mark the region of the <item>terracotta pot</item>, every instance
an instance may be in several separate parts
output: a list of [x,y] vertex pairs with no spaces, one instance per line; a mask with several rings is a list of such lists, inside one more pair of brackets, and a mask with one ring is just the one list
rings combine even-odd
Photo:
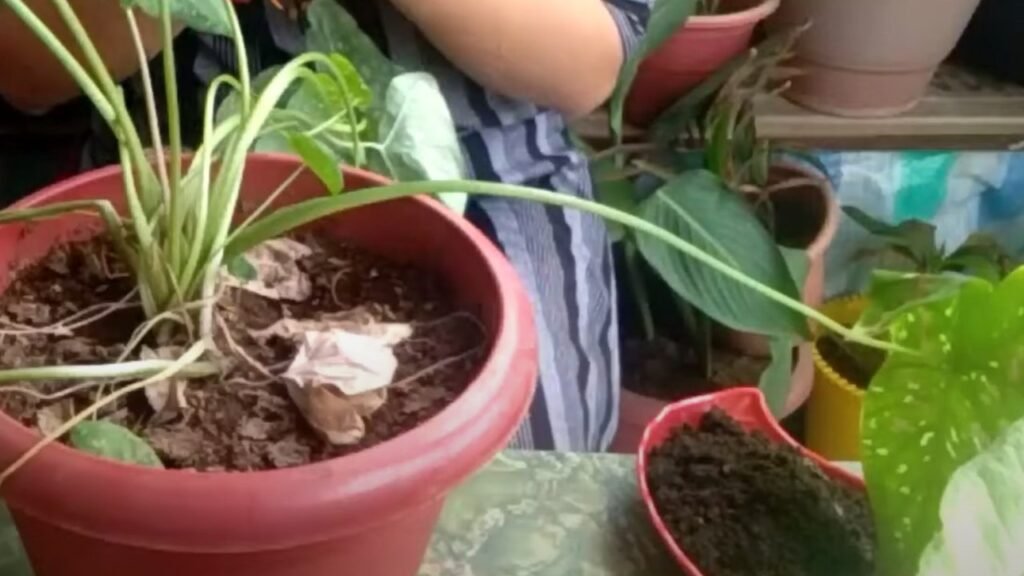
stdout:
[[656,508],[647,479],[648,460],[650,452],[665,441],[673,430],[684,425],[697,426],[705,413],[716,407],[724,411],[746,429],[760,432],[772,441],[793,446],[831,478],[860,490],[866,490],[863,480],[799,445],[778,424],[771,414],[760,391],[752,388],[740,388],[685,400],[667,407],[652,421],[644,433],[637,460],[637,475],[638,483],[648,514],[661,538],[687,576],[702,576],[701,572],[672,536]]
[[[372,205],[319,221],[315,227],[386,256],[434,270],[450,282],[454,296],[477,311],[492,336],[489,355],[467,390],[441,413],[415,429],[379,445],[350,456],[294,468],[252,473],[201,473],[144,468],[90,456],[63,445],[51,445],[19,471],[3,489],[37,576],[147,575],[152,576],[334,576],[352,569],[369,576],[412,576],[416,574],[447,492],[484,464],[509,441],[532,399],[537,373],[537,351],[531,311],[517,276],[498,250],[479,232],[431,199],[419,198]],[[96,218],[77,216],[0,228],[0,287],[8,285],[12,266],[40,259],[54,244],[96,234]],[[39,192],[18,205],[24,207],[76,199],[121,197],[121,171],[115,167],[92,172]],[[243,195],[253,202],[264,198],[296,169],[297,160],[283,156],[255,155],[248,160]],[[38,435],[0,413],[0,465],[7,465],[36,442]],[[322,185],[306,170],[278,203],[284,205],[323,194]],[[345,176],[349,189],[381,183],[380,177],[349,169]]]
[[[832,460],[841,461],[860,461],[860,435],[861,415],[865,391],[839,374],[821,354],[816,344],[813,352],[814,370],[814,388],[808,403],[806,423],[806,441],[809,448]],[[834,299],[822,306],[822,312],[830,318],[844,325],[852,325],[859,319],[867,305],[867,300],[861,296]]]
[[[838,229],[840,218],[840,209],[828,177],[803,165],[789,162],[779,162],[772,167],[773,182],[797,178],[806,178],[816,180],[815,184],[798,187],[774,193],[773,202],[776,210],[787,214],[781,225],[787,220],[807,228],[790,232],[798,237],[795,242],[804,247],[808,263],[807,275],[801,290],[801,300],[809,306],[817,308],[823,302],[825,279],[825,255]],[[751,356],[767,357],[770,353],[767,340],[762,336],[722,328],[720,334],[724,342],[732,349]]]
[[[634,393],[623,388],[620,397],[619,418],[617,432],[608,451],[627,454],[634,453],[640,445],[645,430],[658,414],[668,406],[669,402]],[[805,403],[810,393],[813,382],[813,373],[812,346],[808,343],[800,346],[793,372],[792,386],[783,417],[790,415]]]
[[665,109],[727,62],[748,48],[756,25],[779,7],[779,0],[728,0],[722,3],[729,12],[717,15],[694,16],[654,53],[647,57],[641,64],[625,104],[624,116],[628,122],[636,126],[645,127]]
[[[5,57],[0,59],[0,96],[16,107],[26,111],[43,111],[78,96],[81,91],[66,70],[29,28],[5,5],[0,10],[0,53]],[[128,24],[118,0],[69,0],[72,6],[113,76],[119,80],[126,78],[138,70],[139,64]],[[51,0],[25,0],[25,4],[47,25],[81,63],[85,60]],[[140,14],[138,18],[141,38],[150,56],[157,52],[161,44],[158,22]]]
[[796,48],[797,66],[805,71],[786,93],[787,98],[808,108],[829,114],[858,117],[895,115],[911,109],[924,95],[937,67],[952,51],[978,5],[979,0],[878,0],[863,2],[844,0],[785,0],[780,10],[771,20],[771,27],[788,27],[812,21],[812,27],[801,37]]

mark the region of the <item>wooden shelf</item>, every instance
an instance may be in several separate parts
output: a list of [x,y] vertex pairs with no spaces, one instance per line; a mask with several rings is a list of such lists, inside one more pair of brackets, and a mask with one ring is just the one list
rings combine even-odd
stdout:
[[[792,146],[825,149],[913,149],[928,148],[1004,150],[1024,144],[1024,87],[999,82],[953,65],[945,65],[937,75],[927,95],[915,109],[898,117],[870,119],[843,118],[815,113],[804,109],[780,97],[767,98],[756,104],[758,129],[762,137]],[[588,140],[599,142],[608,140],[606,113],[601,112],[573,124],[578,134]],[[642,131],[631,128],[626,131],[627,140],[642,137]]]

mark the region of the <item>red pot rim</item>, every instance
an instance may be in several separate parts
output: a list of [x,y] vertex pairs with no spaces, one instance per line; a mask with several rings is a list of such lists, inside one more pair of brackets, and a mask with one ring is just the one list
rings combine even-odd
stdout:
[[739,12],[711,15],[696,15],[689,18],[686,23],[685,28],[706,29],[729,28],[731,27],[749,26],[765,19],[779,9],[782,0],[763,0],[760,4]]
[[699,417],[714,407],[719,407],[749,430],[758,430],[774,441],[793,446],[822,469],[829,477],[861,490],[866,490],[863,480],[802,446],[789,436],[772,416],[762,393],[755,387],[732,389],[687,399],[667,406],[645,429],[638,453],[637,464],[637,480],[647,512],[657,531],[679,565],[691,576],[703,576],[701,571],[675,540],[657,511],[647,479],[648,455],[653,448],[661,444],[672,430],[684,423],[696,422]]
[[[524,416],[533,394],[533,386],[503,386],[508,380],[533,370],[523,359],[536,354],[536,340],[529,303],[513,269],[496,247],[477,229],[432,198],[420,197],[397,201],[417,203],[442,226],[453,227],[464,240],[464,258],[477,258],[484,264],[501,306],[490,354],[467,390],[438,414],[414,430],[353,455],[293,468],[254,472],[195,472],[146,468],[97,457],[54,443],[29,462],[3,486],[3,495],[13,508],[71,531],[101,535],[106,540],[153,549],[217,553],[280,549],[341,536],[388,520],[405,509],[439,497],[476,469],[468,460],[485,461],[506,444],[514,429],[507,432],[488,423],[513,409],[518,422]],[[119,165],[92,171],[49,187],[15,204],[14,209],[51,202],[79,186],[120,173]],[[0,411],[0,457],[6,459],[31,447],[39,436]],[[111,487],[126,484],[126,475],[134,489],[113,497],[125,502],[124,510],[150,509],[148,517],[112,509]],[[294,157],[278,154],[251,154],[248,162],[298,164]],[[361,170],[344,168],[346,175],[381,185],[388,180]],[[163,522],[166,516],[182,517],[182,507],[195,513],[196,522]],[[442,457],[463,451],[475,455],[454,466]],[[217,514],[206,514],[194,501],[217,502]],[[271,529],[255,530],[237,518],[250,518]],[[324,482],[336,481],[336,490],[325,495]],[[105,519],[102,528],[89,523],[96,516]],[[423,485],[424,472],[430,470],[431,484]],[[507,407],[493,401],[496,397],[509,401]],[[42,476],[46,482],[32,482]]]

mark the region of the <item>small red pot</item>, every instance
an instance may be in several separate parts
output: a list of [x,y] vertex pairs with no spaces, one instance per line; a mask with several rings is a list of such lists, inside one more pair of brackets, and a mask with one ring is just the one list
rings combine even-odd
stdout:
[[781,0],[734,0],[724,5],[736,7],[736,11],[718,15],[694,16],[654,53],[647,57],[641,64],[625,104],[624,117],[631,124],[645,128],[665,109],[712,74],[716,70],[748,48],[755,28],[762,21],[778,9]]
[[[88,455],[63,445],[51,445],[22,468],[3,489],[37,576],[334,576],[354,571],[367,576],[413,576],[417,571],[447,493],[505,446],[531,402],[537,374],[537,349],[530,308],[515,274],[498,250],[478,231],[431,199],[419,198],[378,204],[323,219],[315,227],[389,257],[440,272],[461,302],[478,311],[492,338],[488,357],[468,389],[441,413],[414,430],[357,454],[301,467],[253,473],[201,473],[144,468]],[[39,223],[0,227],[0,288],[7,287],[12,267],[39,259],[55,244],[96,234],[97,218],[71,216]],[[121,203],[121,169],[115,167],[95,171],[41,191],[17,205],[22,208],[84,198],[107,198]],[[252,202],[264,198],[296,169],[298,160],[285,156],[253,155],[247,165],[243,195]],[[6,466],[38,440],[38,436],[0,412],[0,465]],[[278,202],[283,205],[324,194],[322,186],[307,170]],[[350,189],[380,184],[383,179],[365,172],[346,170],[345,179]]]
[[701,571],[686,554],[681,545],[676,542],[662,520],[655,506],[647,480],[648,456],[653,449],[663,443],[675,428],[685,425],[696,426],[704,414],[715,407],[724,411],[746,429],[759,431],[773,441],[791,445],[816,464],[830,477],[860,490],[866,489],[862,479],[829,462],[798,444],[781,428],[771,414],[760,391],[755,388],[738,388],[689,399],[667,406],[649,425],[645,431],[638,454],[637,472],[639,485],[645,505],[657,531],[679,564],[689,576],[702,576]]

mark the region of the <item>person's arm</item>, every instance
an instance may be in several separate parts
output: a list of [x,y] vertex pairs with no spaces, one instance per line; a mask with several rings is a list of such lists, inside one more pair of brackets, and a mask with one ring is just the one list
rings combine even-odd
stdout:
[[588,113],[602,104],[612,92],[627,49],[634,44],[646,22],[650,0],[413,0],[391,0],[392,4],[418,27],[443,54],[473,79],[495,92],[557,109],[572,117]]

